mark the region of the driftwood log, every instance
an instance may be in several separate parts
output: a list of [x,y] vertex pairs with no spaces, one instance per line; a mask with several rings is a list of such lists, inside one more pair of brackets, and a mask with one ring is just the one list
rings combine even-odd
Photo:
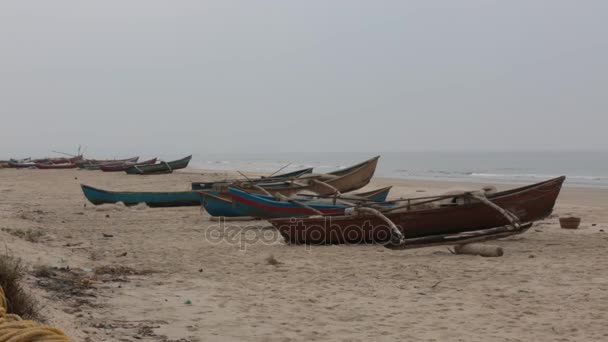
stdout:
[[493,245],[488,245],[476,243],[472,243],[468,244],[462,244],[454,246],[454,254],[464,254],[480,256],[487,257],[498,257],[503,256],[504,252],[502,247],[497,246]]

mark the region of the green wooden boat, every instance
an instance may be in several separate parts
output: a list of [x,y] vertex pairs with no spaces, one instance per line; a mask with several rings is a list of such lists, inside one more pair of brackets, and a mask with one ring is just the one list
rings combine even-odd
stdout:
[[175,161],[167,162],[162,161],[155,164],[149,165],[134,166],[124,171],[128,174],[137,174],[141,175],[152,174],[159,174],[172,173],[174,170],[186,168],[190,161],[192,157],[191,155],[189,156]]

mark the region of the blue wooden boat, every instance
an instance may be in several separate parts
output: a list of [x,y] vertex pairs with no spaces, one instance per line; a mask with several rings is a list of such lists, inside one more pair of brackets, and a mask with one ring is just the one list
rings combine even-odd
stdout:
[[216,217],[242,217],[247,215],[232,206],[232,201],[230,198],[226,198],[227,195],[214,191],[200,191],[196,192],[200,198],[200,202],[202,206],[207,212],[210,215]]
[[[237,217],[251,216],[258,217],[285,217],[283,216],[261,215],[260,214],[254,215],[252,211],[245,207],[236,203],[233,196],[233,192],[243,193],[266,201],[276,201],[275,197],[264,195],[250,194],[234,188],[229,188],[229,193],[222,193],[215,191],[201,191],[197,192],[201,198],[201,206],[212,216]],[[392,187],[387,187],[367,192],[349,195],[344,195],[350,201],[382,202],[386,200],[389,192]],[[319,200],[318,198],[306,197],[301,197],[297,201],[306,203]],[[337,206],[342,209],[341,213],[343,213],[343,209],[345,205]],[[288,202],[278,202],[280,203],[288,203],[295,206],[296,205]],[[306,216],[311,215],[308,209]],[[332,209],[337,209],[334,205]]]
[[[312,173],[313,168],[307,168],[299,170],[270,177],[264,177],[253,179],[253,182],[257,184],[261,184],[265,182],[279,181],[289,179],[301,177],[301,176]],[[248,181],[249,180],[237,179],[229,179],[220,181],[212,182],[192,182],[192,190],[213,190],[214,186],[220,184],[225,184],[227,185],[236,182]]]
[[[367,203],[376,202],[365,197],[361,196],[361,194],[348,196],[348,200],[344,200],[344,197],[338,198],[335,202],[331,199],[327,198],[317,199],[298,199],[295,201],[284,201],[275,199],[269,196],[261,196],[252,194],[233,188],[229,188],[229,193],[232,200],[232,206],[241,213],[256,218],[268,219],[286,217],[299,217],[315,215],[344,215],[345,208],[352,207],[363,202]],[[385,200],[389,189],[381,189],[365,195],[367,195]],[[382,205],[380,201],[377,205]]]
[[192,206],[198,206],[201,204],[199,195],[195,192],[190,191],[176,192],[116,192],[103,190],[82,184],[81,187],[86,198],[92,203],[96,205],[110,203],[115,203],[122,202],[126,205],[135,205],[140,203],[144,203],[151,207],[169,207]]

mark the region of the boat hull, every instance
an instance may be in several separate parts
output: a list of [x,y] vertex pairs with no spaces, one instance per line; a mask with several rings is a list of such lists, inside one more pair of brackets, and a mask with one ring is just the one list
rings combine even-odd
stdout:
[[[331,195],[335,192],[332,188],[336,189],[342,193],[353,191],[361,188],[368,184],[373,176],[378,162],[379,156],[345,169],[330,173],[325,176],[332,176],[322,181],[327,185],[320,184],[314,181],[323,179],[313,175],[307,179],[300,178],[293,181],[258,184],[271,194],[280,194],[289,196],[306,191],[315,193],[321,195]],[[264,192],[246,183],[233,186],[237,188],[251,193],[264,194]]]
[[[350,205],[341,203],[332,204],[330,199],[324,199],[325,203],[318,203],[319,199],[298,199],[298,202],[305,204],[305,206],[299,205],[293,202],[279,201],[269,196],[255,195],[233,188],[229,188],[229,192],[232,203],[232,207],[244,216],[249,216],[257,218],[267,219],[283,217],[298,217],[314,215],[320,212],[324,215],[343,215],[345,209]],[[351,195],[353,199],[357,197],[368,201],[381,202],[385,200],[391,187],[389,187],[363,194]]]
[[130,168],[134,166],[141,166],[155,164],[158,158],[155,158],[141,162],[135,163],[130,162],[128,163],[119,163],[105,164],[99,165],[99,169],[103,171],[104,172],[116,172],[125,171]]
[[46,169],[72,169],[77,168],[76,164],[70,163],[68,164],[35,164],[36,168],[45,170]]
[[136,205],[140,203],[144,203],[150,207],[170,207],[193,206],[200,206],[200,196],[195,192],[190,191],[180,192],[116,192],[103,190],[91,187],[83,184],[81,188],[87,200],[96,205],[122,202],[126,205]]
[[[385,222],[374,216],[344,216],[332,217],[327,217],[290,219],[275,219],[270,221],[288,242],[296,244],[386,243],[391,237],[391,231]],[[414,238],[444,234],[450,234],[494,228],[511,224],[508,220],[494,209],[482,203],[474,202],[468,204],[437,208],[390,213],[385,215],[401,230],[405,238]],[[543,219],[551,214],[565,177],[560,177],[555,179],[529,186],[498,193],[488,197],[492,202],[516,215],[521,222],[531,222]]]
[[78,168],[83,169],[94,170],[98,170],[100,165],[104,164],[119,163],[137,162],[139,159],[139,157],[133,157],[131,158],[124,159],[106,160],[92,160],[82,159],[76,162],[75,163]]
[[188,157],[178,160],[170,162],[163,162],[151,165],[135,166],[129,168],[124,171],[128,174],[137,174],[141,175],[154,174],[161,174],[172,173],[174,170],[186,168],[191,160],[192,156],[188,156]]
[[[241,217],[248,216],[260,218],[292,217],[295,216],[307,216],[313,214],[310,210],[297,210],[302,208],[291,207],[280,213],[274,212],[272,207],[261,209],[254,206],[246,206],[242,204],[234,203],[232,196],[233,195],[209,190],[207,191],[197,191],[201,197],[202,207],[212,216],[235,217]],[[354,197],[380,202],[385,200],[391,188],[390,186],[384,188],[362,193],[351,195]],[[336,214],[343,213],[344,209],[336,206],[327,206],[326,210],[328,214]],[[254,194],[246,194],[256,199],[275,202],[271,196]],[[311,200],[310,198],[299,198],[298,201],[307,202]],[[291,206],[291,203],[279,202]]]
[[211,216],[218,217],[241,217],[248,216],[232,205],[232,201],[228,198],[218,192],[210,191],[198,191],[197,193],[200,199],[200,202],[205,211]]
[[[271,177],[264,178],[264,177],[252,180],[256,183],[260,183],[286,179],[297,178],[303,175],[312,173],[313,168],[307,168],[305,169],[299,170],[275,176]],[[219,184],[223,184],[228,185],[233,183],[243,181],[241,180],[232,179],[234,180],[227,180],[215,182],[192,182],[192,190],[202,191],[207,190],[213,190],[214,185]]]

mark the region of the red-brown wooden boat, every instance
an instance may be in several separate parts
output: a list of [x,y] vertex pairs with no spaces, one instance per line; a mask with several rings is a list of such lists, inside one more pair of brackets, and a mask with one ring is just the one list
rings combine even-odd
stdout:
[[136,163],[132,162],[126,162],[112,163],[99,165],[100,170],[104,171],[105,172],[114,172],[125,171],[130,168],[134,166],[138,166],[151,165],[156,163],[157,159],[158,158],[154,158],[152,159]]
[[[391,220],[401,232],[405,239],[416,240],[426,237],[441,236],[466,232],[487,231],[512,224],[505,216],[495,209],[479,201],[464,201],[467,203],[426,209],[405,208],[398,211],[385,213],[385,217]],[[363,215],[359,216],[335,216],[300,218],[282,218],[269,221],[289,243],[300,244],[381,243],[392,241],[391,228],[382,218],[372,215]],[[521,223],[521,227],[529,228],[529,223],[543,219],[551,214],[565,177],[560,177],[547,181],[486,196],[488,201],[515,215]]]
[[73,163],[64,163],[60,164],[35,164],[35,167],[39,169],[73,169],[77,167],[77,165]]

